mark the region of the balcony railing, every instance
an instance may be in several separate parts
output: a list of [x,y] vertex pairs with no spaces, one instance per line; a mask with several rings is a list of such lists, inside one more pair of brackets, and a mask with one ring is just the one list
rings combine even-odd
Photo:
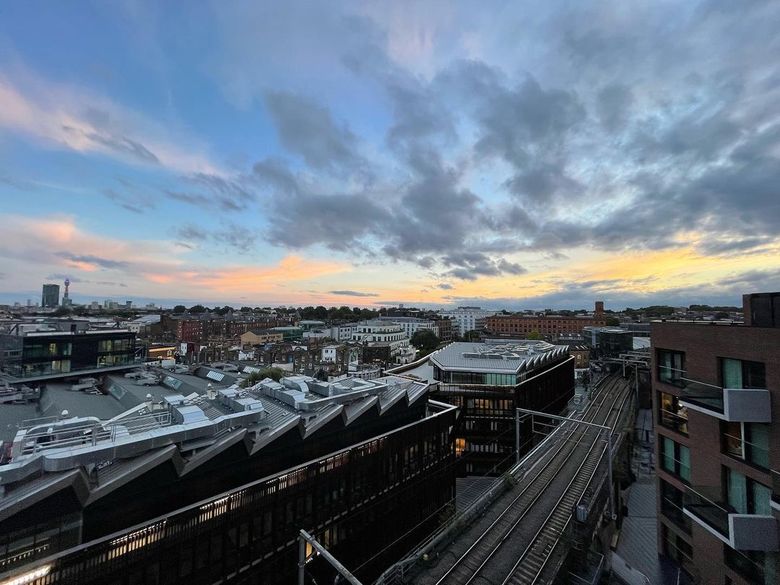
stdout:
[[778,551],[778,529],[777,520],[772,515],[744,514],[737,513],[728,503],[722,501],[719,488],[697,486],[688,488],[683,499],[684,513],[722,541],[737,550]]
[[769,390],[765,389],[726,388],[692,379],[683,375],[675,378],[675,383],[682,388],[680,403],[690,409],[705,413],[720,419],[732,422],[771,422],[771,406]]

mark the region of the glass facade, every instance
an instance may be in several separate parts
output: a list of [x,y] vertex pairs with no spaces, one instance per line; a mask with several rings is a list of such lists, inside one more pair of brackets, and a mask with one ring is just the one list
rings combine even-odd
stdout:
[[73,373],[105,367],[121,366],[135,363],[135,334],[125,331],[74,334],[55,333],[43,336],[21,336],[17,338],[21,343],[21,357],[6,366],[7,373],[17,377],[31,377]]

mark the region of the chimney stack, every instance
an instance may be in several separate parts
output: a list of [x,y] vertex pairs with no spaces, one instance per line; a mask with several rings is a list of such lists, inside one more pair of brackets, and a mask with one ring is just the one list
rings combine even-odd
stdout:
[[595,304],[595,316],[599,316],[603,315],[604,311],[604,302],[602,301],[596,301]]

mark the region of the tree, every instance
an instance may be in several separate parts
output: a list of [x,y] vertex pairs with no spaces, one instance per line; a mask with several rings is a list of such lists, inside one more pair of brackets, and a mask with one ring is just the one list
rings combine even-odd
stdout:
[[193,306],[189,308],[188,313],[193,314],[201,314],[207,312],[207,309],[202,305],[198,304]]
[[176,314],[180,314],[184,313],[187,309],[184,305],[176,305],[173,309],[172,313]]
[[439,339],[431,329],[418,329],[412,336],[410,343],[419,350],[429,353],[437,348],[439,344]]
[[480,340],[480,332],[475,330],[469,330],[464,333],[464,340],[470,342],[476,342]]
[[270,378],[277,382],[286,374],[283,369],[272,367],[268,367],[256,372],[252,372],[241,382],[240,387],[245,388],[250,387],[267,378]]
[[525,337],[529,340],[541,340],[542,338],[541,334],[537,331],[532,331]]
[[605,322],[606,326],[618,326],[620,323],[619,319],[615,317],[606,317]]

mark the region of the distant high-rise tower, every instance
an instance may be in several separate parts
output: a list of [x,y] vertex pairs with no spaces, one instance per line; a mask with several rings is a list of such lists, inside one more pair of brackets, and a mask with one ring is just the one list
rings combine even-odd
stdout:
[[44,284],[42,290],[42,299],[41,306],[45,308],[51,308],[59,306],[59,285],[53,284]]
[[64,306],[68,306],[72,303],[69,297],[69,288],[70,282],[69,278],[66,277],[64,284],[65,289],[62,301],[62,305]]

